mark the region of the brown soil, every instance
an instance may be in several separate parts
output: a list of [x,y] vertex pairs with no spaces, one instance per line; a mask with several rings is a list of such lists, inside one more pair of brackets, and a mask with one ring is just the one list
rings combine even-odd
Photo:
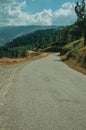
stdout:
[[75,69],[75,70],[80,72],[86,75],[86,68],[81,67],[80,63],[78,63],[75,59],[71,58],[66,60],[65,57],[66,56],[60,56],[60,57],[64,63],[68,65],[70,68]]
[[25,58],[12,58],[14,59],[10,58],[5,58],[5,57],[0,59],[0,65],[6,65],[16,63],[21,63],[27,61],[31,61],[45,57],[49,55],[49,53],[41,53],[38,55],[33,54],[35,55],[31,55]]

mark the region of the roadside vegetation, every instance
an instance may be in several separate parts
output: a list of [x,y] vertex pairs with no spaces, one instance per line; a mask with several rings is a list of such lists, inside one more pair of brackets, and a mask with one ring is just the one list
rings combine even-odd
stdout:
[[84,0],[80,3],[77,2],[75,7],[75,11],[77,16],[77,19],[76,24],[80,30],[82,35],[81,34],[81,38],[78,38],[80,39],[73,41],[75,42],[70,42],[62,48],[62,55],[61,57],[64,62],[65,60],[65,63],[71,67],[85,74],[86,74],[86,14],[85,10],[86,8],[86,4]]
[[28,50],[41,51],[45,51],[43,50],[57,52],[57,51],[61,51],[62,47],[68,43],[76,40],[80,38],[81,36],[81,32],[78,27],[77,25],[72,25],[70,26],[64,27],[58,30],[59,29],[51,29],[43,30],[39,30],[33,33],[19,37],[15,39],[11,42],[10,42],[5,45],[1,47],[0,48],[0,58],[5,57],[13,58],[24,57],[28,56],[27,52]]
[[61,56],[62,61],[66,63],[66,64],[72,68],[81,72],[85,74],[86,74],[86,46],[84,46],[84,38],[80,38],[80,39],[73,42],[71,42],[64,46],[63,49]]
[[22,58],[27,57],[29,56],[31,51],[33,51],[36,56],[40,55],[40,52],[60,52],[63,60],[64,61],[68,63],[69,60],[71,65],[72,64],[74,60],[74,65],[76,62],[76,64],[85,69],[86,69],[86,16],[85,7],[86,9],[85,1],[83,0],[81,4],[77,2],[75,7],[75,11],[77,16],[77,22],[72,25],[64,27],[56,28],[52,29],[40,30],[34,32],[17,38],[1,47],[0,48],[0,58],[6,57],[9,58],[13,59],[18,58]]

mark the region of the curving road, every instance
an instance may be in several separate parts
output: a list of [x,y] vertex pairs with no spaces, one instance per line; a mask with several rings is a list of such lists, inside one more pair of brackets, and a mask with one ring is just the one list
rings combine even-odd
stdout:
[[0,130],[86,130],[86,76],[69,68],[61,61],[57,55],[56,53],[45,58],[28,63],[16,71],[13,77],[11,77],[10,81],[6,89],[7,89],[6,93],[4,97],[2,108],[2,115],[3,119],[1,125]]

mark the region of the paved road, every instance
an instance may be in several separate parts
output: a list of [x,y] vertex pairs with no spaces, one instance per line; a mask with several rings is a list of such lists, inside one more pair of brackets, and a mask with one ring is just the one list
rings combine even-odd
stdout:
[[42,59],[31,62],[22,67],[15,73],[14,77],[11,77],[11,80],[8,85],[7,89],[8,89],[7,93],[4,98],[2,106],[2,121],[1,125],[0,130],[86,130],[86,76],[67,67],[64,63],[60,61],[59,57],[58,57],[54,54]]

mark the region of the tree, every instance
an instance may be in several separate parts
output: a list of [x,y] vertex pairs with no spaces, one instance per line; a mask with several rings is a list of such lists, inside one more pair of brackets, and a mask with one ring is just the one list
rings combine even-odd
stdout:
[[77,2],[75,7],[75,11],[77,15],[77,24],[84,35],[84,43],[86,46],[86,1],[85,0],[81,0],[83,1],[81,3]]

